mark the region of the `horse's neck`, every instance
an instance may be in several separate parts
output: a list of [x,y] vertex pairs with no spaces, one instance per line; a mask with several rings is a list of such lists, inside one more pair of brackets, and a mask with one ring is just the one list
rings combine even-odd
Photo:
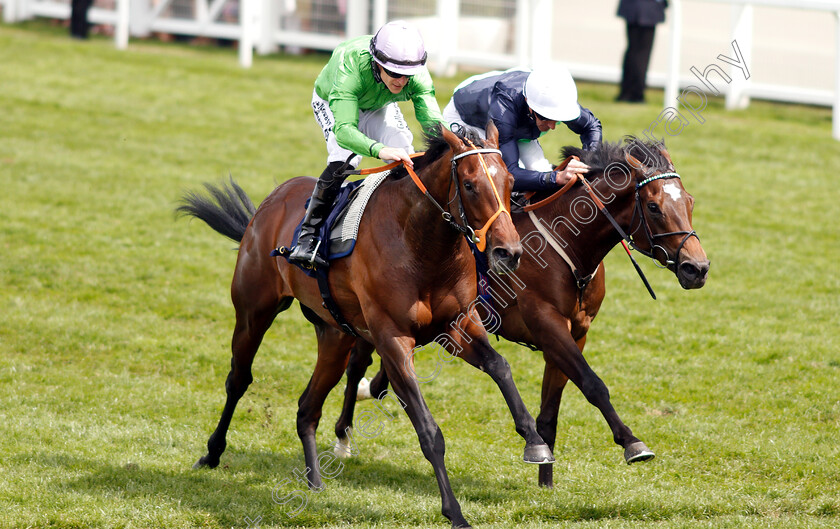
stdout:
[[[429,198],[424,195],[409,176],[400,180],[401,184],[396,190],[401,198],[399,207],[395,207],[390,213],[400,222],[403,230],[403,239],[406,244],[405,251],[412,255],[418,266],[427,265],[444,271],[450,266],[460,267],[465,248],[462,235],[451,227],[442,217],[442,213]],[[450,158],[444,157],[427,166],[418,175],[430,194],[445,210],[449,201],[450,177],[448,170]]]
[[[581,186],[576,193],[567,195],[556,201],[544,212],[538,216],[541,222],[566,250],[583,274],[592,273],[613,247],[620,242],[621,237],[612,224],[600,211],[586,191]],[[605,183],[604,175],[600,175],[590,181],[598,197],[625,232],[629,234],[635,202],[632,183],[620,189],[615,189]]]

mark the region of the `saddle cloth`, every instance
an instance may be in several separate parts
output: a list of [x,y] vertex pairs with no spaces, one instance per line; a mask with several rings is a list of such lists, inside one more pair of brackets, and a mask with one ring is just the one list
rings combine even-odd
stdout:
[[[351,254],[354,249],[362,216],[372,194],[392,171],[388,170],[370,175],[359,181],[347,182],[342,186],[332,210],[321,229],[319,236],[322,242],[318,249],[319,255],[329,261],[345,257]],[[297,243],[302,223],[302,220],[295,229],[292,241],[288,248],[294,248]],[[304,206],[308,206],[308,199]]]

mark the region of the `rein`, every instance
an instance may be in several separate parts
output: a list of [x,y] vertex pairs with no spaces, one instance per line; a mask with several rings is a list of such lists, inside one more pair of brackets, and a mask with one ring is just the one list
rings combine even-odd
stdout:
[[[418,189],[424,194],[441,213],[442,218],[454,229],[462,234],[475,244],[479,251],[484,251],[486,247],[486,233],[494,221],[504,212],[510,217],[510,213],[502,201],[495,184],[490,176],[489,170],[482,154],[501,154],[500,149],[478,148],[470,142],[470,146],[474,149],[453,156],[451,162],[451,178],[455,184],[455,196],[453,200],[457,199],[462,224],[457,222],[451,213],[444,208],[431,194],[413,169],[405,164],[405,169]],[[469,155],[477,155],[484,172],[490,183],[499,206],[497,210],[487,221],[482,228],[476,231],[470,225],[465,212],[457,183],[457,161]],[[368,175],[392,169],[404,163],[400,161],[396,161],[384,166],[360,170],[345,171],[346,174],[361,175]],[[423,152],[410,154],[412,158],[426,154]]]

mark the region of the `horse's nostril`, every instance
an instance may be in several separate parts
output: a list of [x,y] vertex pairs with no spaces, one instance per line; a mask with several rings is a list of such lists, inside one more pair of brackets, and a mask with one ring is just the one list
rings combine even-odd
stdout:
[[500,260],[506,260],[510,258],[511,256],[510,252],[503,248],[494,248],[493,252],[496,258]]
[[680,271],[684,277],[694,279],[704,278],[707,274],[710,266],[706,263],[697,264],[690,262],[685,262],[680,265]]
[[689,263],[681,263],[680,267],[683,274],[689,276],[697,276],[697,268],[693,264]]

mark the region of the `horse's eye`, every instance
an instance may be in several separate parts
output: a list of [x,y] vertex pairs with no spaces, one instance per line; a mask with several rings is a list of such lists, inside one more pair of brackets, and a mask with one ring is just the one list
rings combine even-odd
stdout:
[[652,214],[657,215],[661,213],[659,208],[657,204],[652,202],[647,204],[648,211]]
[[473,191],[474,189],[474,188],[471,182],[467,181],[465,182],[464,183],[464,187],[466,191]]

